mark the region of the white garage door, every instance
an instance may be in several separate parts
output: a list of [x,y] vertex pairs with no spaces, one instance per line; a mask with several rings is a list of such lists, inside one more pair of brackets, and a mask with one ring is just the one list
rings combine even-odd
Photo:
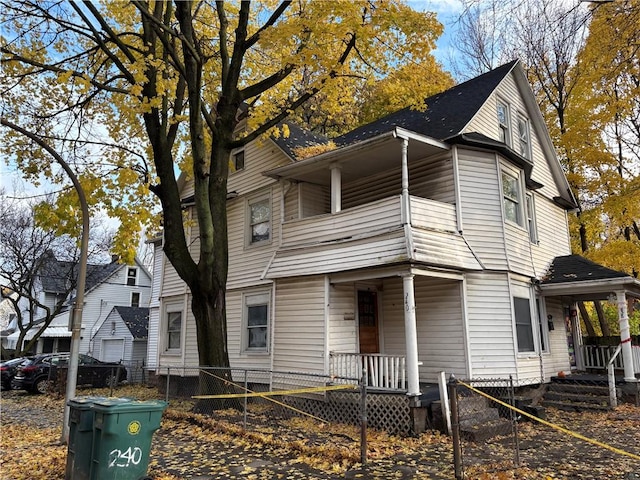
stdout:
[[102,342],[100,356],[100,360],[108,362],[118,362],[124,359],[124,339],[103,339]]

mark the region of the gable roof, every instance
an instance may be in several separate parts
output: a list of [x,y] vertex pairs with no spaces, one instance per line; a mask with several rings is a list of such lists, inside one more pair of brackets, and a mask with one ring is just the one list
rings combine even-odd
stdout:
[[148,307],[138,307],[116,306],[112,309],[118,313],[125,324],[128,328],[135,339],[143,339],[148,337],[149,309]]
[[289,135],[285,137],[283,134],[276,136],[271,136],[272,141],[291,158],[296,158],[297,156],[295,152],[296,149],[317,145],[321,145],[327,143],[329,139],[321,135],[316,134],[305,129],[293,123],[283,123],[278,126],[282,127],[286,125],[289,131]]
[[346,145],[364,140],[392,130],[396,127],[401,127],[426,136],[440,140],[448,139],[462,132],[466,126],[502,81],[511,71],[519,61],[515,60],[426,99],[426,110],[421,111],[408,107],[388,115],[380,119],[355,129],[333,140],[340,145]]
[[541,283],[544,284],[553,284],[569,282],[576,282],[592,280],[604,280],[624,278],[630,277],[626,273],[617,271],[596,263],[581,256],[573,254],[564,256],[555,257]]
[[[58,260],[52,255],[44,261],[42,267],[39,272],[40,279],[44,291],[51,293],[66,293],[68,290],[68,282],[70,278],[76,279],[78,267],[77,262],[62,261]],[[108,264],[88,264],[86,276],[85,292],[91,290],[123,266],[115,261]]]

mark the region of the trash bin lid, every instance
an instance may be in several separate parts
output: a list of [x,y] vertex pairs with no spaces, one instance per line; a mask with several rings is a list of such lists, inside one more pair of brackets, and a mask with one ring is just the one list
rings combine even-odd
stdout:
[[90,408],[93,403],[105,400],[109,397],[97,396],[81,396],[79,397],[75,397],[68,400],[67,405],[80,409],[86,409]]
[[101,400],[94,402],[91,408],[96,411],[107,413],[139,412],[146,411],[152,411],[163,410],[168,406],[167,402],[159,400],[147,400],[145,401],[119,398],[105,398]]

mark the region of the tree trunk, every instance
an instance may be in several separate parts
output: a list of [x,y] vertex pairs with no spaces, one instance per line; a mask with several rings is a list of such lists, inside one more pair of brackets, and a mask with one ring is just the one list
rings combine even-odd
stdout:
[[602,335],[603,336],[607,337],[612,335],[603,309],[600,301],[596,300],[594,303],[598,318],[601,329]]

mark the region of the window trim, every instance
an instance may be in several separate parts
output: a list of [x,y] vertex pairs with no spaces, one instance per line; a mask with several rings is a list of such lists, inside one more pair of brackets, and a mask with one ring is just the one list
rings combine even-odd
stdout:
[[[181,303],[173,303],[171,304],[167,304],[164,309],[163,320],[163,338],[162,351],[164,354],[175,355],[180,355],[183,349],[185,318],[183,306]],[[175,347],[171,348],[169,345],[169,336],[170,314],[180,314],[179,347]]]
[[[240,147],[231,151],[229,160],[230,174],[233,174],[245,170],[246,166],[246,152],[245,147]],[[241,153],[242,155],[242,167],[240,168],[237,167],[237,156]]]
[[537,245],[539,242],[536,215],[535,204],[535,200],[533,192],[526,192],[525,197],[525,213],[529,235],[530,242]]
[[[512,143],[511,138],[510,111],[509,103],[505,101],[498,97],[496,105],[496,119],[498,123],[498,140],[503,142],[507,145],[511,146]],[[500,107],[504,107],[505,117],[505,124],[500,120],[499,113]],[[504,132],[504,140],[501,139],[501,132]]]
[[[500,183],[502,198],[502,206],[504,218],[505,221],[525,229],[524,221],[523,202],[523,193],[522,176],[520,172],[516,173],[517,172],[501,167]],[[507,196],[505,189],[505,177],[509,177],[510,179],[514,180],[517,187],[516,197]],[[516,208],[516,218],[515,220],[509,217],[507,208],[506,208],[508,201],[514,204]]]
[[[137,284],[138,275],[138,271],[137,267],[127,267],[127,273],[125,283],[128,286],[136,286]],[[133,279],[133,283],[128,282]],[[132,276],[131,274],[133,271],[134,275]]]
[[[141,293],[137,291],[133,291],[130,295],[130,307],[135,307],[133,308],[140,307],[141,303]],[[137,305],[134,305],[133,298],[136,294],[137,295],[137,300],[138,298]]]
[[[245,232],[245,246],[250,247],[264,245],[272,243],[273,233],[273,208],[271,196],[271,192],[270,191],[261,195],[253,197],[247,200],[245,216],[246,227]],[[254,225],[251,221],[252,206],[265,201],[269,207],[269,219],[265,222],[261,222],[254,224],[266,223],[268,224],[268,238],[260,240],[253,241],[253,229]]]
[[[526,159],[531,160],[532,156],[531,136],[530,129],[530,123],[528,118],[523,114],[519,112],[517,121],[518,133],[518,153]],[[520,129],[522,124],[524,128],[524,138],[523,135],[523,131]]]
[[[242,293],[242,342],[241,353],[246,354],[270,354],[270,346],[272,307],[272,295],[271,290],[256,290]],[[249,333],[249,329],[257,326],[249,327],[249,307],[262,306],[266,304],[266,324],[265,343],[264,347],[249,347],[249,341],[250,337]]]

